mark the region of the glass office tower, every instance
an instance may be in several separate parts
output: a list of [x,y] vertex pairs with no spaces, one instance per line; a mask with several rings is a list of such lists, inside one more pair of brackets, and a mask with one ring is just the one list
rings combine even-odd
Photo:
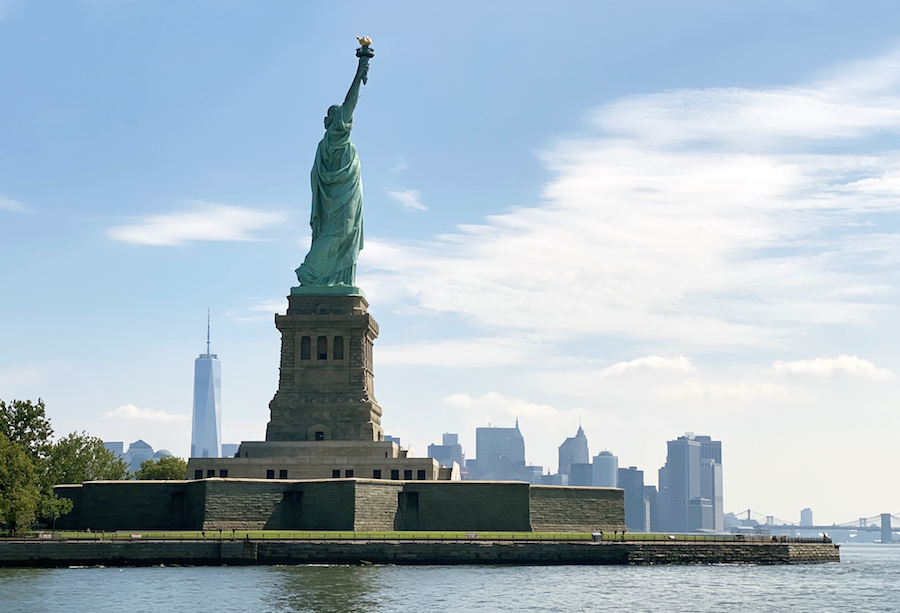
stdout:
[[208,324],[207,352],[199,356],[195,361],[193,411],[191,446],[191,457],[220,457],[221,433],[221,365],[216,355],[210,353],[209,330]]

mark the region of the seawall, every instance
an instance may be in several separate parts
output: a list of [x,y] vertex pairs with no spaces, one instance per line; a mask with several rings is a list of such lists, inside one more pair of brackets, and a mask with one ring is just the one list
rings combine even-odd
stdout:
[[54,542],[12,541],[0,542],[0,567],[21,567],[201,565],[350,564],[413,564],[612,565],[696,564],[786,564],[840,562],[839,545],[827,542],[686,542],[682,541],[584,542],[524,542],[490,541],[453,542],[356,541],[328,542],[224,540],[220,541],[142,541]]

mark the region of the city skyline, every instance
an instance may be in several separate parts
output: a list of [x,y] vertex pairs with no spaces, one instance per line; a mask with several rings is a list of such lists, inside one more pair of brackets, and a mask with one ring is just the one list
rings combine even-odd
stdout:
[[[894,440],[900,427],[900,358],[891,340],[897,335],[900,131],[900,41],[893,27],[899,9],[887,3],[699,3],[684,4],[585,2],[559,7],[536,3],[355,5],[339,23],[328,7],[294,2],[59,2],[49,11],[41,3],[0,1],[0,74],[10,94],[0,104],[0,284],[12,298],[0,304],[0,398],[43,398],[57,432],[86,431],[107,441],[147,440],[184,458],[190,454],[192,375],[189,364],[202,340],[202,311],[211,306],[217,352],[226,358],[224,441],[262,440],[278,380],[279,336],[273,326],[309,244],[309,171],[326,109],[343,94],[359,34],[371,36],[376,53],[354,127],[366,192],[366,238],[357,277],[381,329],[373,354],[384,429],[423,453],[444,432],[458,432],[463,449],[475,450],[475,428],[519,421],[530,463],[557,467],[559,444],[583,423],[595,455],[604,448],[650,475],[666,461],[665,441],[683,432],[711,432],[728,447],[727,510],[754,508],[785,518],[808,506],[822,523],[898,510],[881,482],[900,460]],[[784,472],[782,456],[803,458]],[[781,454],[759,455],[760,441]],[[834,482],[851,484],[849,492],[834,493]],[[860,473],[845,456],[871,468]]]
[[[585,486],[624,489],[625,522],[631,532],[727,532],[729,527],[725,521],[724,489],[722,441],[690,432],[666,442],[666,463],[658,469],[656,483],[644,477],[644,470],[636,466],[619,466],[619,458],[607,449],[590,458],[589,441],[580,424],[575,436],[566,438],[559,447],[559,463],[557,473],[528,461],[525,442],[517,423],[514,428],[495,426],[476,428],[476,457],[465,460],[465,451],[459,443],[459,433],[443,433],[442,444],[429,444],[427,457],[439,460],[443,466],[450,466],[455,460],[459,465],[463,479],[514,481],[524,481],[536,485]],[[807,507],[801,511],[801,516],[810,511]]]

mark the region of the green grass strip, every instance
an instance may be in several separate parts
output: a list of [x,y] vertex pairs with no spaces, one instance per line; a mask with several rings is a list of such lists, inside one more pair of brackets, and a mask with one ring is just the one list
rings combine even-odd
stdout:
[[[369,531],[362,532],[340,531],[239,530],[175,531],[120,531],[113,532],[57,531],[42,533],[46,539],[85,540],[90,541],[113,540],[206,540],[215,541],[221,539],[336,541],[336,540],[435,541],[445,540],[454,541],[592,541],[592,533],[538,532],[458,531]],[[651,533],[603,533],[602,541],[676,541],[681,542],[696,541],[705,542],[770,540],[768,536],[716,535],[693,535],[681,534],[675,535]]]

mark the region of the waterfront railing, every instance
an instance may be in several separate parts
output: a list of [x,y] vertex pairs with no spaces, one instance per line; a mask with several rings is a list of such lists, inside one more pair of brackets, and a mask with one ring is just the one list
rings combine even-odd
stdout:
[[457,542],[486,541],[521,542],[591,542],[603,544],[653,541],[657,542],[750,543],[831,543],[831,537],[801,538],[775,535],[655,533],[609,532],[579,533],[470,531],[466,532],[403,531],[389,532],[234,530],[196,531],[78,531],[45,531],[16,536],[0,537],[2,542],[68,542],[187,541],[198,542],[213,541],[297,541],[331,543],[336,542],[371,542],[382,541],[405,542]]

